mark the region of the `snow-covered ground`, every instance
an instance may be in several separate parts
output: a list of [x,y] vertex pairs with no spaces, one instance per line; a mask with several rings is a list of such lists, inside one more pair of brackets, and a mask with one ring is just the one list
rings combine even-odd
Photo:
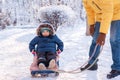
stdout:
[[[28,46],[31,39],[35,36],[36,30],[35,28],[31,29],[8,29],[1,31],[0,32],[0,80],[107,80],[106,78],[106,74],[111,70],[110,67],[112,63],[110,46],[109,41],[109,36],[107,37],[106,44],[102,53],[100,56],[99,61],[99,67],[98,71],[86,71],[82,73],[77,74],[73,74],[61,73],[59,77],[53,78],[41,78],[43,79],[35,78],[31,78],[29,68],[32,62],[33,57],[31,53],[29,51]],[[84,23],[79,23],[74,26],[76,27],[69,27],[59,28],[58,32],[57,30],[57,35],[64,41],[65,47],[64,51],[61,55],[60,60],[60,69],[68,70],[72,70],[79,67],[87,60],[88,56],[89,48],[91,41],[91,37],[89,37],[85,36],[85,28]],[[120,76],[117,77],[111,80],[120,80]]]

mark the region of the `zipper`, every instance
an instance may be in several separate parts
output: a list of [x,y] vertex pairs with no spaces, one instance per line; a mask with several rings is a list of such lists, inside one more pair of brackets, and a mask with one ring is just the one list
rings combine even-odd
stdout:
[[92,2],[99,10],[103,10],[93,1]]

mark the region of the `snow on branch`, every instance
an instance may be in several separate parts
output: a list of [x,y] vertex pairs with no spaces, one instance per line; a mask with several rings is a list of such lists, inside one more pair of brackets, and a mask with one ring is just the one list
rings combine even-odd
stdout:
[[76,14],[70,7],[63,5],[50,5],[52,6],[42,7],[40,8],[39,12],[40,16],[40,20],[43,21],[49,21],[54,27],[56,31],[59,25],[60,26],[64,24],[69,24],[70,23],[74,24],[74,22],[76,19]]
[[7,25],[8,26],[9,26],[11,22],[10,23],[10,18],[4,13],[1,12],[0,15],[0,29],[5,29]]

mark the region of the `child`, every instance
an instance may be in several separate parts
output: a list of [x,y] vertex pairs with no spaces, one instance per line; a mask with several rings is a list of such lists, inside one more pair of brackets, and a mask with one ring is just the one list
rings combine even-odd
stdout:
[[57,68],[57,60],[56,62],[57,53],[61,53],[63,50],[63,43],[57,36],[56,34],[55,36],[55,32],[52,25],[48,23],[43,23],[38,27],[37,32],[37,36],[30,42],[29,47],[30,51],[35,55],[36,53],[37,57],[37,61],[38,60],[37,64],[40,70],[51,69]]

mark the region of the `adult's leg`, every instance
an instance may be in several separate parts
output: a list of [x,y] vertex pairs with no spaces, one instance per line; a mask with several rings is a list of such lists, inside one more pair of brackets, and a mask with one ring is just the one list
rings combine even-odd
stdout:
[[120,71],[120,20],[116,21],[113,21],[111,25],[110,36],[110,41],[112,53],[112,58],[113,62],[112,67],[111,65],[112,70],[116,70]]
[[[89,64],[92,64],[98,56],[100,52],[100,46],[99,45],[96,47],[97,43],[96,45],[96,41],[99,35],[100,23],[98,22],[96,22],[95,27],[95,31],[93,37],[92,43],[90,47],[89,54],[89,59],[91,57],[94,52],[95,48],[96,48],[96,49],[95,54],[89,62]],[[97,62],[96,61],[96,63],[97,63]]]
[[[95,31],[93,37],[92,43],[90,47],[90,50],[89,50],[89,58],[91,58],[87,65],[84,66],[83,68],[81,68],[81,70],[85,70],[86,69],[89,68],[89,70],[97,70],[98,67],[98,65],[97,65],[97,61],[95,62],[96,59],[98,56],[100,52],[100,46],[99,45],[98,46],[96,46],[96,40],[97,40],[99,34],[100,23],[99,22],[96,22],[96,24],[95,24]],[[93,66],[91,68],[89,68],[91,66],[91,64],[93,64]],[[94,53],[94,56],[93,56],[93,53]],[[92,59],[91,56],[92,56]],[[96,50],[94,51],[94,50]],[[95,63],[94,62],[95,62]],[[94,63],[94,64],[93,63]]]

